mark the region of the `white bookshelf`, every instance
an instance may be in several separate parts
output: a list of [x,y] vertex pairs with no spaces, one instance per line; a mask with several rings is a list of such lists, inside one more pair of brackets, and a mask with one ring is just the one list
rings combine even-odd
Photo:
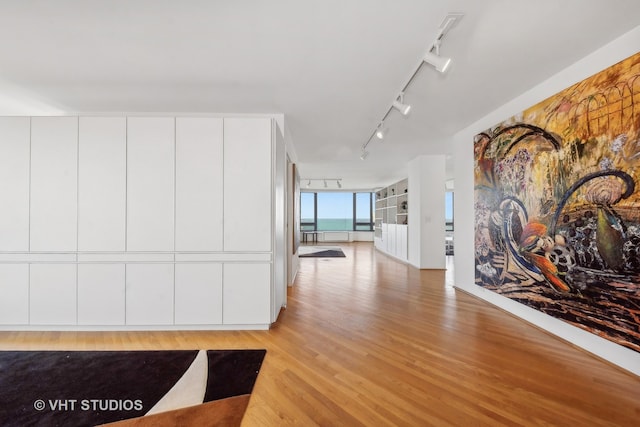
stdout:
[[375,218],[374,241],[377,249],[404,261],[408,261],[408,249],[407,245],[408,235],[408,223],[409,219],[408,210],[408,179],[402,180],[376,191]]

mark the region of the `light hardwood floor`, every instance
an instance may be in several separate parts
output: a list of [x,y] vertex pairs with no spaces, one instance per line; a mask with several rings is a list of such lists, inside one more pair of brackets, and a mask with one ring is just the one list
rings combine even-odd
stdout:
[[447,284],[445,271],[420,271],[376,252],[368,242],[342,245],[347,257],[326,259],[310,258],[301,259],[298,277],[288,296],[288,306],[270,331],[212,332],[130,332],[114,333],[0,332],[0,349],[183,349],[264,348],[268,350],[242,426],[502,426],[640,426],[640,378],[607,363]]

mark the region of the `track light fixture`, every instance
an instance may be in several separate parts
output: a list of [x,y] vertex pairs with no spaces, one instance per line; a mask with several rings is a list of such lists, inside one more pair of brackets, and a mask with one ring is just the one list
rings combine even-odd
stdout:
[[404,86],[402,90],[387,110],[385,114],[375,130],[366,142],[362,145],[360,159],[365,160],[369,154],[367,147],[374,136],[382,141],[388,129],[384,126],[384,122],[394,108],[404,116],[408,115],[411,109],[410,105],[404,103],[404,93],[410,85],[424,63],[430,64],[439,72],[444,73],[448,68],[451,62],[451,58],[440,56],[440,46],[444,37],[457,23],[465,15],[461,13],[448,13],[440,25],[434,41],[427,52],[420,61],[416,69]]
[[384,125],[384,122],[380,122],[380,123],[377,128],[375,134],[376,137],[381,140],[384,139],[385,135],[386,135],[387,129]]
[[311,186],[312,181],[319,181],[323,184],[321,185],[325,188],[329,188],[329,183],[335,181],[337,186],[337,188],[341,189],[342,188],[342,184],[341,182],[342,178],[305,178],[301,180],[303,181],[307,180],[306,188],[310,188]]
[[401,114],[405,116],[408,115],[411,109],[411,106],[407,104],[404,104],[404,94],[405,93],[401,92],[398,97],[393,103],[392,106],[398,110]]
[[[442,73],[446,71],[449,66],[451,62],[451,58],[445,57],[440,56],[436,53],[435,54],[430,51],[425,54],[423,61],[435,67],[436,70]],[[436,52],[439,50],[436,47]]]

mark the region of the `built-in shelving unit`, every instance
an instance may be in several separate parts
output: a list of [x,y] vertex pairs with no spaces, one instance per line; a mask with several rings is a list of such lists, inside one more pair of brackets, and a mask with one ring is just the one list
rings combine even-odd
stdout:
[[408,212],[408,180],[405,179],[376,191],[375,218],[375,231],[374,236],[376,248],[403,260],[407,260],[407,242]]
[[381,189],[376,192],[376,229],[381,229],[383,223],[390,224],[408,224],[408,182],[405,178],[404,180]]

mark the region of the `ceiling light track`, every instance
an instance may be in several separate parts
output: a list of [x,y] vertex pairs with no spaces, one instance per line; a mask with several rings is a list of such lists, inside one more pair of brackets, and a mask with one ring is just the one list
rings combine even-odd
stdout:
[[424,64],[426,63],[432,66],[439,72],[444,73],[449,67],[451,63],[451,58],[440,56],[440,46],[443,38],[457,23],[465,15],[460,13],[449,13],[444,19],[440,25],[435,39],[430,48],[425,54],[413,73],[385,113],[376,129],[362,146],[361,151],[360,159],[365,160],[369,154],[367,148],[374,136],[381,141],[388,130],[384,124],[391,111],[396,110],[404,116],[408,115],[411,109],[411,105],[404,103],[404,94]]
[[312,182],[320,182],[323,188],[329,188],[329,184],[335,181],[337,188],[340,189],[342,188],[342,178],[305,178],[301,179],[301,183],[302,182],[306,181],[306,188],[310,188],[312,184]]

